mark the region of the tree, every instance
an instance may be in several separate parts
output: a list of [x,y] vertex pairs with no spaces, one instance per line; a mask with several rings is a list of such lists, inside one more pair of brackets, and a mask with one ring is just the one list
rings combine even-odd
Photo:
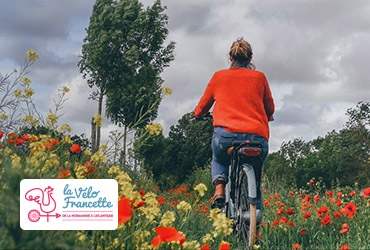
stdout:
[[346,113],[349,117],[345,127],[338,132],[334,130],[330,132],[324,137],[320,137],[308,142],[298,139],[283,143],[279,151],[272,154],[267,158],[265,166],[267,178],[275,177],[282,179],[291,184],[295,184],[300,187],[304,186],[310,178],[322,179],[325,184],[329,186],[338,179],[341,185],[352,185],[356,182],[362,186],[370,184],[370,177],[369,173],[370,169],[370,131],[367,127],[370,123],[370,103],[359,102],[356,107],[348,109]]
[[[198,168],[204,168],[210,160],[212,156],[211,143],[213,132],[212,120],[203,121],[195,123],[191,121],[191,114],[187,113],[179,120],[175,126],[171,126],[169,135],[166,139],[162,134],[153,136],[149,139],[144,139],[147,141],[144,145],[138,141],[136,144],[136,156],[143,161],[142,165],[149,173],[153,174],[154,179],[158,182],[160,186],[164,188],[171,184],[175,185],[182,183],[185,178]],[[169,178],[173,182],[169,184]]]
[[[142,127],[156,117],[161,95],[160,87],[163,82],[159,74],[165,69],[174,58],[173,53],[175,43],[171,42],[166,46],[162,46],[168,34],[166,26],[169,18],[163,13],[166,8],[161,6],[161,2],[157,1],[150,7],[144,10],[142,4],[137,0],[96,0],[87,33],[82,50],[82,57],[79,63],[80,71],[84,77],[89,76],[88,83],[90,87],[97,86],[99,99],[98,112],[101,116],[103,95],[106,95],[106,114],[115,124],[125,127],[125,131],[129,128]],[[124,135],[124,155],[126,152],[126,135]]]

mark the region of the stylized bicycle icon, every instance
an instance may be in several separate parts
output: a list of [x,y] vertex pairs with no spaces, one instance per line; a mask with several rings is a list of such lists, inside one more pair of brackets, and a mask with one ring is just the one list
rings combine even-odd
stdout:
[[45,215],[41,215],[39,211],[37,210],[31,210],[28,214],[28,218],[31,222],[35,222],[39,221],[41,217],[47,217],[47,221],[49,221],[49,217],[54,217],[59,218],[61,215],[57,213],[54,215],[49,215],[49,213],[48,213]]

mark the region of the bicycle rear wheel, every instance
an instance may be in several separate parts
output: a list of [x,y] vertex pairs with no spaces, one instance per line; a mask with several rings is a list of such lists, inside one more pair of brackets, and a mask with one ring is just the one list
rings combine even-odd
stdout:
[[[236,203],[237,225],[237,230],[239,234],[245,243],[247,245],[251,248],[254,244],[256,239],[256,205],[250,203],[248,197],[249,197],[250,187],[248,189],[248,184],[251,185],[251,178],[255,180],[255,177],[253,169],[250,165],[243,165],[239,173],[239,178],[237,190]],[[250,181],[248,181],[248,169],[249,171]]]

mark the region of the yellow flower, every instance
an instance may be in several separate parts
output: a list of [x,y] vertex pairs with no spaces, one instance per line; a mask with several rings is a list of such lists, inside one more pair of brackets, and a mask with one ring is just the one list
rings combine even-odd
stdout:
[[71,90],[66,86],[62,86],[61,90],[60,88],[59,90],[64,93],[67,93]]
[[0,120],[6,120],[8,117],[5,113],[1,113],[0,116]]
[[24,122],[25,122],[35,127],[40,124],[40,121],[39,121],[35,118],[31,116],[27,115],[25,117],[20,120]]
[[120,173],[120,171],[119,167],[115,166],[111,166],[108,170],[108,174],[116,174]]
[[96,127],[100,127],[102,122],[102,116],[99,114],[95,114],[94,119],[94,123],[98,126]]
[[162,89],[162,94],[165,96],[167,96],[172,94],[172,90],[167,86],[164,86]]
[[12,154],[10,158],[11,158],[12,162],[12,168],[20,167],[22,165],[20,164],[21,158],[15,153],[13,154]]
[[193,241],[185,241],[182,246],[184,250],[189,250],[200,249],[200,244],[195,240]]
[[71,132],[72,130],[72,128],[67,124],[62,124],[58,130],[59,133],[66,132]]
[[28,56],[28,58],[27,56],[28,60],[34,61],[35,60],[39,58],[39,56],[32,50],[27,50],[26,52]]
[[17,98],[21,98],[22,96],[22,90],[20,89],[18,89],[14,91],[13,96],[15,96]]
[[119,244],[119,240],[120,239],[116,238],[114,239],[112,244],[115,249]]
[[76,175],[77,178],[79,179],[83,179],[85,176],[82,174],[85,173],[86,168],[82,165],[78,164],[80,163],[75,163],[74,171]]
[[199,194],[202,198],[204,196],[204,192],[208,190],[206,185],[202,183],[198,184],[197,186],[195,186],[194,190],[199,192]]
[[93,155],[91,157],[91,162],[98,163],[104,163],[108,160],[107,159],[103,152],[99,151],[98,151]]
[[23,77],[21,80],[21,82],[22,82],[27,86],[29,86],[32,81],[28,78],[27,77]]
[[191,209],[191,205],[187,202],[186,201],[182,201],[177,205],[177,209],[180,210],[189,211]]
[[149,221],[150,222],[152,222],[156,217],[160,215],[160,210],[158,206],[159,205],[157,199],[156,200],[157,195],[151,192],[145,194],[144,199],[145,199],[146,207],[143,206],[139,208],[139,212],[140,210],[146,217]]
[[217,208],[211,210],[210,216],[213,221],[213,225],[214,229],[213,233],[213,237],[216,238],[218,235],[223,234],[227,236],[231,234],[233,230],[232,231],[232,227],[231,227],[233,223],[232,219],[225,217],[227,216],[223,213],[221,213],[221,210]]
[[[60,142],[66,142],[64,143],[70,144],[74,142],[70,139],[69,135],[65,135],[67,136],[62,136],[62,141]],[[67,153],[69,154],[68,151]]]
[[158,134],[162,133],[163,129],[162,125],[158,123],[154,123],[146,125],[146,130],[148,131],[150,135],[160,135]]
[[142,231],[135,231],[134,234],[134,241],[136,249],[149,249],[148,247],[149,245],[147,243],[149,235],[150,237],[150,232],[146,230]]
[[202,239],[202,243],[204,244],[209,243],[214,241],[214,240],[211,235],[211,233],[210,235],[209,233],[205,235]]
[[29,88],[25,90],[26,95],[29,97],[33,95],[35,93],[33,89],[31,88]]
[[57,123],[58,119],[58,117],[54,114],[49,114],[46,119],[48,125],[49,124],[51,126],[52,126]]
[[168,211],[163,214],[160,222],[160,226],[167,227],[171,227],[173,226],[173,222],[175,222],[175,213],[171,211]]

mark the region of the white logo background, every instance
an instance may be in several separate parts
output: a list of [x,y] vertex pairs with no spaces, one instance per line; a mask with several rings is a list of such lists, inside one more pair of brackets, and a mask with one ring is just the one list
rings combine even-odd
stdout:
[[20,184],[20,225],[23,230],[115,230],[118,225],[118,184],[116,180],[112,179],[85,180],[77,179],[23,179]]

